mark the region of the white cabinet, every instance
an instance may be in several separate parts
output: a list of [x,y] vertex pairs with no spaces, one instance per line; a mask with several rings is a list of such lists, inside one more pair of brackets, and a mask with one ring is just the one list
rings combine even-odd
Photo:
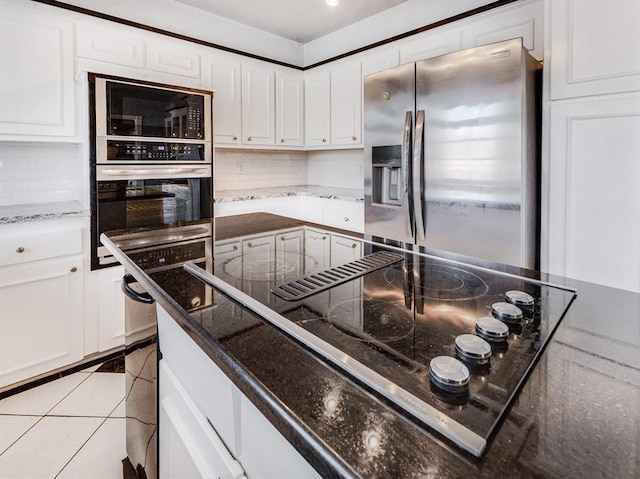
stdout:
[[523,6],[514,3],[515,7],[508,7],[495,12],[489,12],[465,24],[461,30],[462,34],[462,49],[503,41],[514,38],[522,38],[524,47],[528,50],[530,54],[539,60],[543,60],[544,48],[544,5],[542,1],[520,2]]
[[214,91],[213,111],[214,125],[214,145],[237,145],[241,143],[242,121],[242,68],[239,60],[219,56],[215,56],[210,58],[206,68],[209,76],[207,85]]
[[281,283],[291,281],[302,277],[305,269],[304,259],[305,245],[305,235],[303,229],[299,229],[282,233],[275,234],[275,277],[276,283]]
[[[265,235],[255,236],[242,240],[242,246],[243,258],[242,271],[243,289],[249,295],[266,304],[271,303],[275,299],[271,293],[271,284],[275,278],[275,271],[270,270],[271,266],[271,261],[264,261],[264,258],[275,258],[275,239],[272,233]],[[266,274],[271,281],[264,279]]]
[[549,176],[548,236],[546,243],[549,253],[548,271],[557,274],[634,291],[640,291],[640,166],[640,95],[605,97],[580,101],[555,102],[551,107],[549,130],[550,151]]
[[193,79],[200,79],[201,73],[200,55],[199,51],[189,44],[167,39],[154,38],[147,41],[147,69],[156,72],[164,73],[179,77],[185,77]]
[[355,61],[331,69],[331,145],[336,146],[353,146],[362,145],[362,82],[360,61]]
[[555,99],[620,92],[640,91],[640,55],[637,50],[640,43],[640,2],[629,0],[546,0],[545,5],[547,12],[547,27],[550,32],[550,52],[551,98]]
[[298,73],[281,71],[276,71],[276,146],[302,146],[304,142],[303,128],[304,124],[304,78],[302,72]]
[[364,232],[364,203],[362,202],[339,200],[328,199],[324,200],[323,211],[323,224],[351,231],[360,232]]
[[330,267],[330,253],[331,243],[330,234],[325,231],[306,227],[304,233],[304,241],[305,263],[304,269],[305,275],[307,275],[323,271]]
[[448,29],[443,31],[436,31],[419,34],[416,38],[406,42],[400,45],[400,63],[403,64],[422,60],[461,50],[461,34],[459,30],[455,29]]
[[[25,233],[20,230],[4,232],[0,247],[2,251],[0,269],[0,388],[29,379],[80,360],[84,355],[83,316],[83,257],[81,253],[81,229],[60,229],[47,225],[42,230]],[[52,244],[47,244],[48,234],[53,238]]]
[[3,4],[0,19],[0,100],[0,134],[6,139],[31,141],[48,137],[72,137],[75,133],[74,108],[73,35],[72,24],[54,13],[55,9],[41,5],[35,11],[8,4]]
[[253,64],[243,63],[242,68],[242,142],[251,145],[275,145],[275,90],[274,86],[275,76],[274,69]]
[[330,266],[334,267],[354,261],[362,257],[362,242],[354,239],[337,235],[331,235],[331,257]]
[[328,69],[320,69],[309,73],[305,73],[305,145],[309,147],[328,146],[330,139],[330,128],[331,124],[330,109],[330,73]]
[[115,348],[122,347],[125,343],[125,297],[121,287],[122,279],[125,273],[124,267],[120,266],[114,266],[91,272],[98,275],[98,292],[99,352],[108,351]]
[[144,56],[145,50],[144,39],[140,36],[119,28],[114,25],[107,28],[94,25],[79,24],[76,29],[76,55],[81,58],[117,65],[122,65],[135,68],[144,68]]
[[354,61],[329,68],[322,68],[305,74],[305,147],[355,147],[362,146],[362,81],[360,61]]
[[390,68],[392,68],[399,65],[399,50],[394,47],[390,47],[373,53],[368,54],[361,59],[361,68],[363,78],[367,75],[381,71]]
[[166,360],[160,360],[159,365],[159,427],[161,432],[159,444],[159,469],[161,478],[200,478],[237,479],[245,477],[242,467],[236,459],[230,454],[222,440],[190,397],[177,378]]

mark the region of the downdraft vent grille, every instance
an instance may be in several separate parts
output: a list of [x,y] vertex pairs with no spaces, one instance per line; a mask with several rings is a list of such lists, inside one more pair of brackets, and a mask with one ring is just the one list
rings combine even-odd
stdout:
[[288,301],[299,300],[320,292],[368,273],[403,260],[403,256],[396,253],[385,251],[379,251],[349,263],[314,274],[308,276],[289,283],[283,284],[271,290],[272,293],[283,299]]

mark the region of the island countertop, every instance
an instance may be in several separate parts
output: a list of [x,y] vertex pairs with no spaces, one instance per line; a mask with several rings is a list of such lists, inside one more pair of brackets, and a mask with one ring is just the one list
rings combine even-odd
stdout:
[[[156,276],[121,250],[107,236],[103,241],[113,254],[280,432],[323,477],[405,477],[438,478],[471,477],[578,478],[591,477],[632,478],[640,473],[640,295],[593,284],[542,275],[541,279],[562,284],[577,289],[577,296],[498,428],[481,458],[476,459],[399,414],[382,399],[332,367],[292,339],[252,314],[244,314],[242,321],[225,319],[221,307],[193,310],[179,303],[174,295],[176,278],[168,271]],[[222,242],[244,235],[307,226],[304,222],[265,214],[253,214],[215,220],[216,241]],[[324,397],[332,391],[340,391],[340,406],[328,415],[323,405]],[[180,289],[200,281],[179,269]],[[381,441],[374,450],[366,446],[367,434],[374,430]],[[223,293],[210,289],[216,304],[232,303]]]

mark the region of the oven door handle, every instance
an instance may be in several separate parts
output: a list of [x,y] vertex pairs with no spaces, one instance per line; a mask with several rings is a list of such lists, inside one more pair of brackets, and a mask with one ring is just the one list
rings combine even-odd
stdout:
[[148,292],[140,293],[136,291],[131,287],[131,283],[137,283],[137,280],[130,273],[126,273],[122,278],[121,287],[125,295],[134,301],[146,304],[153,304],[155,301]]
[[105,176],[138,178],[142,176],[147,176],[170,175],[176,177],[181,177],[185,175],[194,176],[192,175],[204,176],[209,174],[209,170],[206,168],[164,168],[152,169],[128,168],[126,169],[99,169],[100,173]]

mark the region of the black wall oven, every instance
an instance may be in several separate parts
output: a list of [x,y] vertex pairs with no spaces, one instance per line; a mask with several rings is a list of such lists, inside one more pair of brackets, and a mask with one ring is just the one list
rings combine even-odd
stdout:
[[212,148],[212,92],[130,80],[116,77],[89,74],[91,159],[91,251],[91,270],[118,263],[100,243],[99,236],[108,231],[119,238],[129,251],[156,247],[160,250],[171,244],[201,240],[209,249],[212,236],[213,203]]

